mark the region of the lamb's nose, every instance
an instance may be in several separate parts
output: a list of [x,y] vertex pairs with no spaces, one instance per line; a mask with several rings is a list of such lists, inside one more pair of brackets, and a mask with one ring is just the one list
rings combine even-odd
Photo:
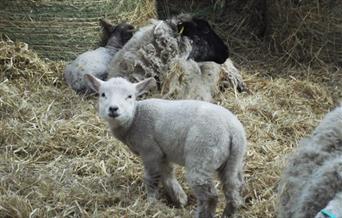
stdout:
[[109,109],[110,112],[113,113],[117,112],[119,108],[116,106],[110,106]]

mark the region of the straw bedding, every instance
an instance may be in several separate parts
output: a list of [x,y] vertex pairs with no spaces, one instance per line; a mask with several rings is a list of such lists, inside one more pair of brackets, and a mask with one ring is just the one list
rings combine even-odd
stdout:
[[[111,137],[105,124],[95,114],[95,97],[79,96],[67,87],[62,78],[62,74],[65,63],[45,61],[28,49],[26,44],[1,41],[0,60],[0,171],[0,217],[49,217],[54,216],[71,217],[190,217],[194,212],[195,200],[190,196],[190,205],[183,209],[174,208],[165,199],[152,206],[148,205],[142,183],[143,171],[140,160],[131,153],[128,148]],[[272,77],[264,75],[262,67],[242,68],[246,83],[252,93],[235,94],[231,88],[215,97],[218,103],[228,108],[236,114],[245,126],[248,134],[249,147],[247,155],[245,205],[239,212],[241,217],[274,217],[275,190],[281,169],[284,165],[284,156],[297,146],[297,141],[310,132],[326,112],[335,105],[337,100],[341,95],[333,94],[334,88],[325,78],[331,77],[324,70],[315,72],[324,79],[319,79],[312,73],[302,72],[303,77]],[[182,169],[178,169],[177,174],[187,193],[191,195],[191,191],[187,188]],[[223,210],[223,198],[221,194],[218,212]]]
[[[61,61],[49,61],[41,58],[31,50],[31,46],[20,42],[0,41],[0,217],[161,217],[190,217],[194,214],[195,200],[186,184],[183,170],[178,168],[177,175],[190,199],[189,205],[184,208],[173,208],[163,195],[162,200],[152,206],[147,203],[143,183],[143,170],[140,160],[130,152],[128,148],[114,139],[109,132],[105,123],[96,116],[96,96],[79,96],[67,86],[63,80],[63,70],[66,63]],[[246,160],[246,187],[244,191],[245,206],[238,211],[238,217],[250,218],[265,217],[275,217],[276,188],[280,173],[285,163],[285,158],[298,144],[298,140],[310,133],[324,115],[342,99],[342,72],[338,66],[322,64],[315,70],[309,67],[296,68],[292,67],[279,67],[278,63],[266,62],[262,58],[258,61],[245,54],[250,53],[250,48],[242,47],[238,49],[239,41],[233,46],[233,54],[239,65],[249,93],[235,93],[231,88],[219,93],[215,97],[216,101],[236,114],[246,128],[249,144]],[[135,24],[144,23],[148,17],[154,16],[151,5],[138,1],[147,10],[142,15],[138,8],[125,17]],[[220,191],[220,203],[216,213],[222,213],[224,198]],[[219,29],[220,33],[228,34]]]

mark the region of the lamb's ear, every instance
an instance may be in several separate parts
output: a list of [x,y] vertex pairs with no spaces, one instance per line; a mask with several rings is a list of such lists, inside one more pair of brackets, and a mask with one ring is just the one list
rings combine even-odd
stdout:
[[135,83],[136,90],[137,96],[139,96],[143,94],[149,90],[150,89],[156,86],[156,81],[153,77],[149,77],[151,78],[148,78],[137,83]]
[[113,31],[114,27],[109,21],[103,18],[101,19],[100,20],[100,24],[103,29],[107,35],[108,34],[109,34]]
[[97,78],[90,74],[85,74],[84,77],[85,80],[91,89],[95,91],[97,94],[99,91],[99,89],[101,85],[102,82],[103,84],[103,81]]

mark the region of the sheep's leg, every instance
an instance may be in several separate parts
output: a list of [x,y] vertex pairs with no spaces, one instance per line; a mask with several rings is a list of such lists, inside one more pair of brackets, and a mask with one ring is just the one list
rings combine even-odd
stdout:
[[226,200],[226,205],[223,213],[222,218],[232,217],[236,210],[242,204],[242,200],[241,193],[244,183],[243,178],[242,164],[243,152],[235,152],[237,153],[232,152],[229,158],[225,164],[222,168],[218,170],[219,176],[221,181],[223,185],[223,189]]
[[144,168],[144,182],[147,193],[147,197],[148,201],[153,202],[154,202],[158,199],[159,195],[159,184],[161,176],[161,165],[162,163],[161,158],[158,158],[157,154],[156,157],[153,157],[153,152],[145,156],[142,156],[143,160]]
[[220,176],[223,184],[223,189],[226,200],[226,205],[224,211],[221,218],[225,218],[232,217],[233,215],[240,206],[242,204],[242,200],[240,192],[242,188],[243,185],[242,174],[241,172],[237,172],[231,173],[231,170],[230,173],[221,173],[226,175]]
[[161,170],[162,182],[166,190],[168,195],[173,202],[178,206],[184,207],[187,203],[187,196],[178,182],[174,174],[174,170],[173,166],[169,163],[168,162],[164,162]]
[[212,175],[211,171],[207,168],[202,168],[201,165],[196,164],[192,165],[191,164],[186,166],[187,174],[187,179],[189,184],[197,199],[197,205],[195,217],[198,218],[211,218],[215,217],[215,211],[218,200],[217,192],[212,180]]

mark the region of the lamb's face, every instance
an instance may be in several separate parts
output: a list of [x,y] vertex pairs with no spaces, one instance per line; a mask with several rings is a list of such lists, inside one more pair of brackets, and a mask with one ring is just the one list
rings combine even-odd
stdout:
[[126,43],[132,36],[135,30],[133,26],[129,24],[125,23],[121,23],[115,26],[116,25],[111,24],[108,20],[102,19],[100,19],[100,24],[102,28],[102,40],[100,44],[100,46],[110,46],[116,48],[122,48]]
[[110,123],[111,127],[126,127],[130,124],[134,117],[136,102],[136,97],[142,94],[152,87],[156,85],[156,81],[152,78],[148,78],[140,82],[136,83],[132,83],[125,79],[119,77],[111,79],[107,81],[103,81],[97,78],[90,74],[86,74],[84,78],[87,82],[90,87],[99,94],[99,115]]
[[108,39],[107,45],[113,46],[116,47],[122,47],[132,38],[134,30],[134,28],[132,25],[124,23],[122,23],[115,26],[114,26],[112,31]]
[[136,94],[136,90],[135,85],[122,78],[113,78],[108,81],[102,83],[99,89],[99,116],[106,120],[112,124],[118,126],[123,126],[128,123],[133,119],[135,108]]

